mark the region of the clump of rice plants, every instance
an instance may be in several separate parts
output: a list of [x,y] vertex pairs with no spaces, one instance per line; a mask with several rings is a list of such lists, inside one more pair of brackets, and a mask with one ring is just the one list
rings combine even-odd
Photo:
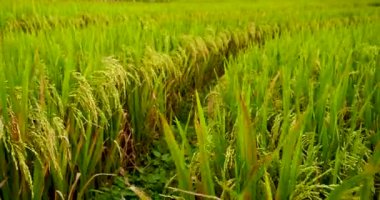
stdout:
[[[379,25],[358,25],[355,30],[348,27],[334,28],[334,32],[329,28],[320,30],[316,36],[309,29],[297,34],[284,34],[278,39],[267,41],[264,47],[254,46],[226,65],[226,73],[202,105],[198,98],[194,112],[201,114],[207,110],[208,115],[202,118],[205,122],[214,126],[201,126],[204,136],[197,135],[196,154],[204,154],[204,145],[208,147],[206,151],[212,162],[205,166],[200,156],[194,162],[198,162],[194,176],[201,176],[194,181],[193,193],[208,194],[195,185],[207,184],[201,174],[210,171],[215,191],[214,196],[224,199],[338,199],[353,198],[370,199],[379,197],[378,180],[377,175],[380,169],[378,164],[379,124],[378,100],[379,86],[378,66],[379,44],[376,38]],[[208,101],[209,106],[199,110],[199,106],[205,105]],[[199,133],[199,125],[196,120],[194,125]],[[203,136],[208,138],[207,143],[201,142]],[[193,164],[187,162],[190,172]]]
[[0,199],[118,199],[122,198],[151,199],[350,199],[354,198],[369,199],[379,198],[380,134],[380,85],[379,54],[380,50],[378,9],[366,3],[340,2],[325,3],[292,1],[288,3],[231,1],[217,2],[190,2],[174,1],[163,4],[112,2],[58,1],[53,3],[39,0],[29,3],[5,0],[0,7],[0,155]]

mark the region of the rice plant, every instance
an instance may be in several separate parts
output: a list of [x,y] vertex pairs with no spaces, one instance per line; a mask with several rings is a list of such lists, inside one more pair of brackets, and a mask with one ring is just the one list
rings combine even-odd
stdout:
[[201,2],[194,0],[187,2],[181,0],[157,3],[93,1],[55,1],[35,0],[31,2],[3,0],[0,4],[0,155],[0,199],[238,199],[380,199],[380,70],[379,66],[380,38],[379,10],[376,3],[364,1],[308,2],[294,0],[286,2],[270,1],[213,1]]

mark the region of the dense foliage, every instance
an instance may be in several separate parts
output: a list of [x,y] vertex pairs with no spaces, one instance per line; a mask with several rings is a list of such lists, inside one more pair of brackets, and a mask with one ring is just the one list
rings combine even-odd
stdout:
[[7,0],[0,3],[0,199],[194,199],[380,199],[380,16],[379,3],[363,1],[310,2],[298,1],[227,1],[147,3],[36,0],[29,2]]

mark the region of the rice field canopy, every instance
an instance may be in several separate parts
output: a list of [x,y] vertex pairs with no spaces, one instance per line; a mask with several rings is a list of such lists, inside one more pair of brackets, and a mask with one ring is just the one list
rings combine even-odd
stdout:
[[[208,22],[217,21],[220,23],[235,22],[239,19],[244,21],[249,20],[253,20],[259,23],[274,22],[279,21],[310,20],[324,18],[338,17],[344,15],[352,15],[354,11],[356,17],[359,13],[362,15],[368,15],[376,13],[377,8],[372,1],[349,1],[345,2],[339,1],[321,1],[317,2],[297,1],[290,1],[286,2],[276,1],[247,1],[241,0],[237,3],[230,1],[173,1],[165,3],[131,3],[115,2],[93,1],[43,1],[39,0],[28,2],[21,0],[12,1],[4,0],[2,2],[0,23],[2,28],[17,29],[21,26],[33,25],[43,27],[43,25],[56,26],[69,26],[75,23],[79,24],[108,23],[117,21],[121,22],[133,16],[143,17],[141,18],[154,17],[160,23],[170,23],[173,19],[179,23],[183,23],[189,20],[198,18],[200,22]],[[247,15],[243,18],[238,18],[242,14]]]
[[380,199],[380,2],[372,0],[303,1],[221,0],[116,1],[106,0],[1,0],[0,8],[0,199],[238,199]]

